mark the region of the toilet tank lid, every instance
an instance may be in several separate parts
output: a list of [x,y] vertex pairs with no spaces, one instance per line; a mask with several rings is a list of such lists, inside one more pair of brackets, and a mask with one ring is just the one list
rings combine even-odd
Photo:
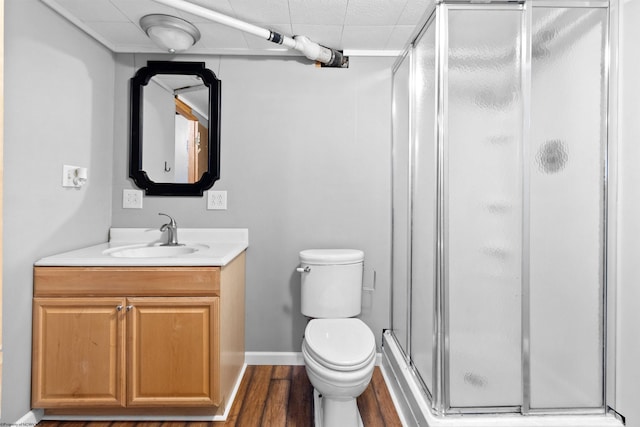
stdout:
[[314,265],[326,265],[351,264],[361,262],[364,260],[364,251],[353,249],[308,249],[300,252],[299,256],[301,262]]

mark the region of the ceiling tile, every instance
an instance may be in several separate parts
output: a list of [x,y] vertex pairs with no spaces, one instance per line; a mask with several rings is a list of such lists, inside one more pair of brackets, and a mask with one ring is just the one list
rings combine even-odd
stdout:
[[431,10],[435,3],[433,0],[425,2],[424,0],[408,0],[405,7],[396,23],[398,25],[415,25],[421,22],[423,18],[428,9]]
[[[189,2],[220,13],[230,16],[235,17],[235,14],[229,0],[189,0]],[[199,19],[204,19],[203,17]]]
[[219,24],[210,22],[208,23],[200,23],[195,26],[201,31],[202,39],[196,44],[200,48],[225,49],[246,49],[248,46],[243,33],[241,31]]
[[115,45],[123,45],[127,44],[138,45],[150,45],[150,40],[138,26],[130,22],[123,23],[109,22],[94,22],[90,24],[92,29]]
[[411,25],[396,25],[393,29],[385,47],[386,50],[401,50],[405,48],[408,43],[410,38],[415,30],[415,26]]
[[[153,13],[167,14],[179,17],[192,23],[209,22],[213,22],[206,18],[186,12],[176,8],[170,7],[152,0],[111,0],[112,3],[119,9],[133,22],[137,23],[142,16]],[[208,0],[190,0],[189,2],[221,13],[228,16],[235,17],[233,10],[228,0],[218,0],[212,1]]]
[[348,0],[316,0],[312,1],[306,0],[289,0],[289,5],[292,24],[304,24],[317,25],[321,24],[336,25],[340,25],[344,23],[347,7]]
[[313,41],[322,45],[335,49],[342,49],[341,40],[342,42],[342,33],[343,27],[340,25],[314,25],[292,24],[293,34],[306,36]]
[[289,10],[287,0],[232,0],[231,5],[237,18],[248,22],[257,23],[266,23],[270,22],[279,23],[290,22]]
[[388,26],[395,25],[403,10],[407,0],[349,0],[344,25],[369,25],[367,26],[377,25]]
[[58,2],[61,6],[69,11],[76,17],[82,21],[105,22],[126,22],[127,18],[108,0],[58,0]]
[[138,24],[140,19],[147,14],[152,14],[156,13],[161,14],[166,14],[176,16],[180,16],[177,10],[151,0],[111,0],[112,4],[131,22]]
[[343,30],[342,41],[342,45],[344,49],[355,50],[383,50],[387,43],[393,30],[393,26],[345,26]]
[[[198,4],[200,5],[204,5],[205,8],[213,11],[221,13],[224,15],[235,18],[235,14],[228,2],[216,2],[216,6],[220,6],[220,8],[216,8],[212,7],[211,3],[205,4]],[[187,12],[182,10],[177,10],[178,16],[194,24],[204,22],[214,22],[207,18]]]

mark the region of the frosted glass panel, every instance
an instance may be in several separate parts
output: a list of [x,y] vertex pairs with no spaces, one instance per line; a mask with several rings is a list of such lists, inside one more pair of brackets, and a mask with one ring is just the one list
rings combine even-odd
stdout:
[[532,100],[531,179],[530,249],[531,335],[531,408],[601,407],[603,390],[603,211],[604,153],[606,142],[606,108],[604,48],[607,30],[607,9],[533,8]]
[[412,220],[411,307],[411,357],[418,374],[429,390],[432,390],[433,380],[435,267],[436,229],[437,166],[436,125],[436,73],[435,24],[432,24],[416,44],[414,52],[415,64],[414,94],[415,98],[415,122]]
[[393,151],[392,178],[393,182],[392,193],[392,231],[393,235],[392,244],[392,330],[401,347],[408,355],[408,312],[409,290],[409,244],[410,222],[409,218],[410,166],[410,70],[411,62],[409,54],[394,73],[393,78],[392,112],[393,116]]
[[449,42],[445,100],[446,189],[448,195],[445,215],[447,238],[446,266],[447,276],[448,377],[451,407],[515,406],[522,404],[521,333],[521,311],[522,179],[521,155],[523,104],[521,93],[521,26],[522,12],[518,10],[477,10],[448,10],[448,33]]

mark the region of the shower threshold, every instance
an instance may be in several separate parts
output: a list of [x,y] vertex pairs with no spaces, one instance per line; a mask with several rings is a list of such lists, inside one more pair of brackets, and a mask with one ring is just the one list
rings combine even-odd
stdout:
[[383,335],[382,356],[383,371],[388,375],[387,383],[396,399],[396,405],[407,425],[416,426],[441,427],[624,427],[623,423],[611,414],[575,415],[530,415],[524,416],[517,414],[473,414],[440,416],[433,414],[429,400],[406,362],[402,353],[389,331],[385,331]]

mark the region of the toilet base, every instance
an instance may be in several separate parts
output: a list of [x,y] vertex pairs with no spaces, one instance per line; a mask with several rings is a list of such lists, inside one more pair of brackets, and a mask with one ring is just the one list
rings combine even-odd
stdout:
[[[314,388],[314,423],[315,427],[364,427],[362,419],[357,406],[356,399],[354,398],[348,401],[337,401],[329,402],[327,403],[332,407],[327,409],[330,412],[329,417],[334,418],[325,424],[325,408],[324,406],[328,401]],[[352,418],[354,409],[357,417],[357,424],[351,426],[345,422],[345,418]]]

